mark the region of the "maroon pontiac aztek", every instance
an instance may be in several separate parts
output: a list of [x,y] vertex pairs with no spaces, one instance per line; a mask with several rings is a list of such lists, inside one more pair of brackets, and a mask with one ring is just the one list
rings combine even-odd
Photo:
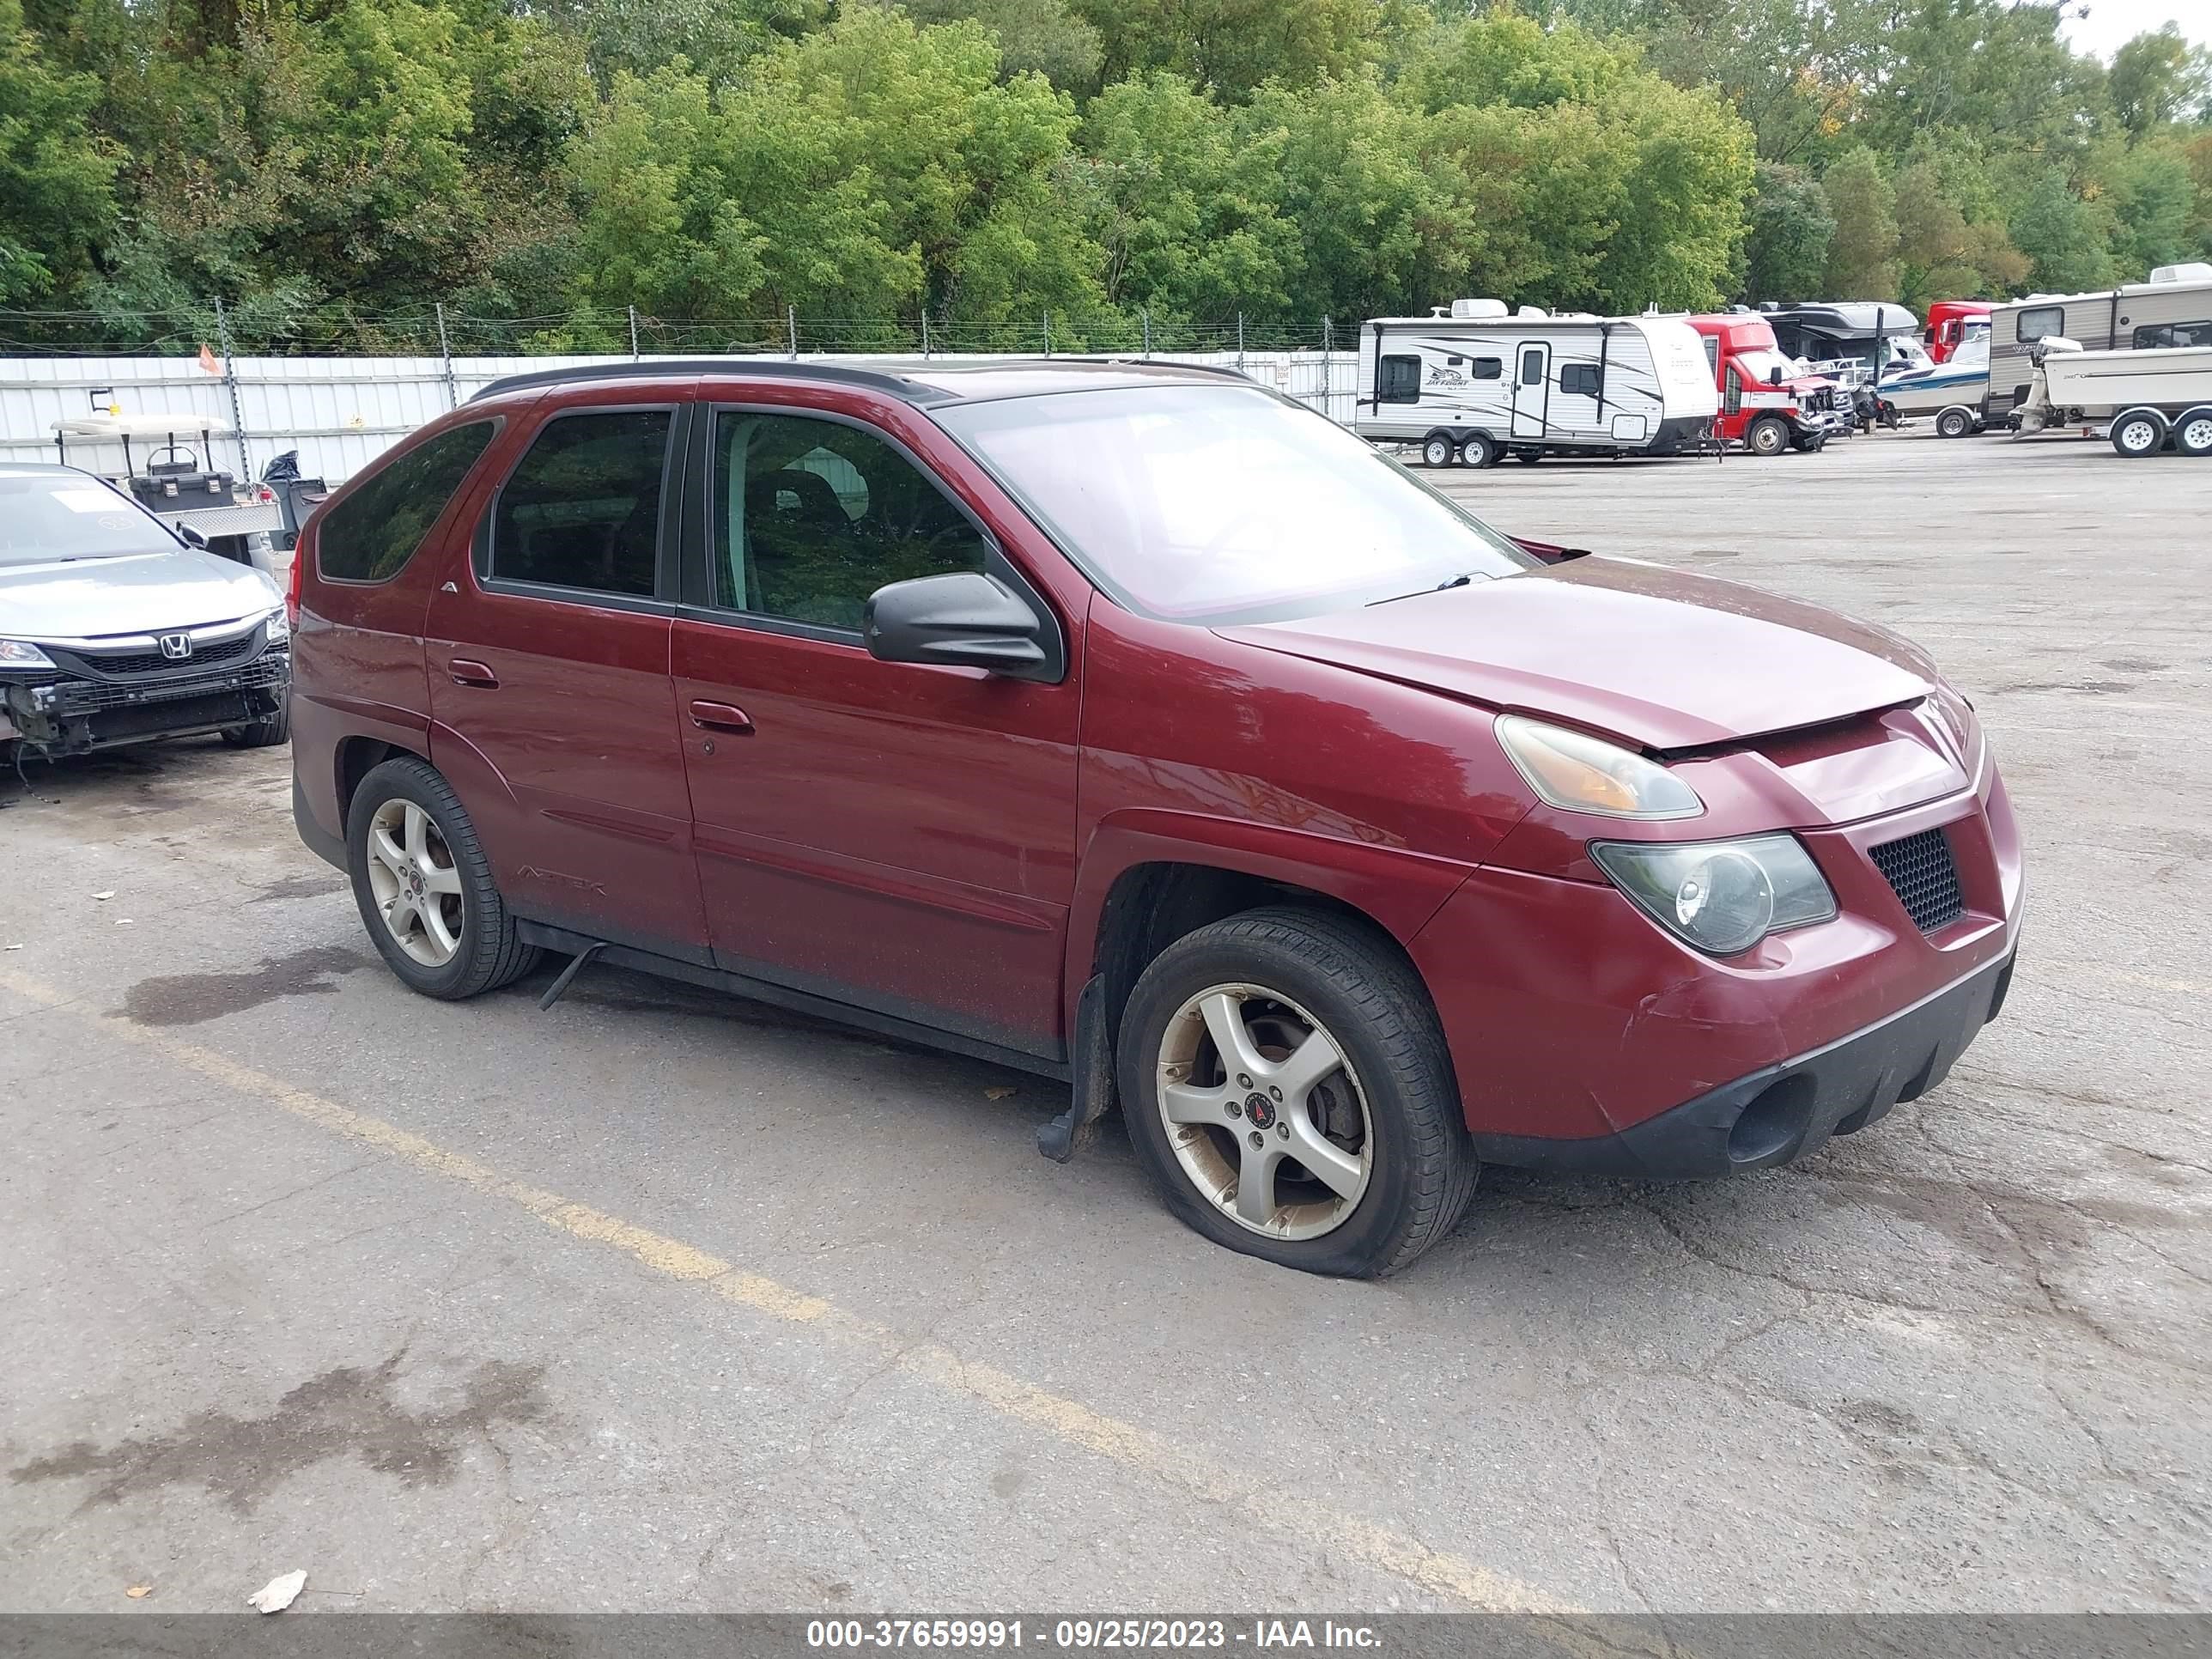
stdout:
[[1066,1079],[1072,1103],[1039,1141],[1063,1158],[1115,1103],[1173,1212],[1218,1243],[1311,1272],[1376,1276],[1404,1267],[1455,1224],[1482,1162],[1637,1177],[1698,1177],[1781,1164],[1858,1131],[1938,1082],[2006,995],[2023,891],[2016,824],[1973,710],[1917,649],[1885,631],[1739,585],[1501,536],[1322,416],[1230,374],[1123,362],[857,368],[722,360],[558,370],[505,380],[412,436],[338,491],[306,530],[294,575],[295,817],[307,843],[349,873],[368,932],[398,976],[428,995],[461,999],[514,981],[549,951],[569,960],[546,1000],[594,957]]

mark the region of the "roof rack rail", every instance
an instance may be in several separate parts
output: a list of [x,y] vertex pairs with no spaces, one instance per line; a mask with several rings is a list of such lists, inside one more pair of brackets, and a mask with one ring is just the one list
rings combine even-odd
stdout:
[[713,374],[831,382],[878,390],[917,404],[955,400],[957,396],[891,373],[775,358],[734,356],[702,359],[657,358],[547,369],[504,377],[484,386],[467,399],[471,403],[527,388],[574,383]]

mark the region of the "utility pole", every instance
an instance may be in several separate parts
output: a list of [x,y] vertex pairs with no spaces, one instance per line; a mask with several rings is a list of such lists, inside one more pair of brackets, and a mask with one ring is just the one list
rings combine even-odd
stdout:
[[922,356],[926,361],[929,359],[931,353],[931,344],[927,312],[925,305],[921,313],[921,331]]
[[458,407],[457,387],[450,349],[446,319],[441,301],[434,303],[438,337],[444,382],[447,392],[449,410]]
[[1244,340],[1244,315],[1240,310],[1237,318],[1237,367],[1240,373],[1243,370],[1245,346]]
[[251,482],[252,474],[247,452],[240,395],[235,368],[232,339],[223,301],[218,295],[213,303],[223,368],[223,378],[228,392],[233,425],[240,461],[240,483]]
[[1043,354],[1048,359],[1052,354],[1050,327],[1050,315],[1048,308],[1042,313],[1042,328]]
[[640,350],[637,314],[635,307],[632,305],[627,307],[629,339],[633,362],[640,359]]
[[787,319],[789,356],[795,361],[799,354],[794,305],[787,307]]
[[1152,353],[1152,335],[1148,307],[1140,307],[1143,337],[1143,356],[1148,361]]

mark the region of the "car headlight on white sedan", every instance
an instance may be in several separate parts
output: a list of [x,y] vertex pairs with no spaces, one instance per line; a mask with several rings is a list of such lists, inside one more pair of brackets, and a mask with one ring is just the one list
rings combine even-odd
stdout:
[[1498,717],[1495,730],[1507,754],[1537,796],[1555,808],[1621,818],[1661,820],[1695,817],[1705,811],[1703,802],[1690,785],[1662,766],[1632,750],[1574,729],[1510,714]]
[[0,639],[0,668],[53,669],[56,665],[51,658],[37,645],[26,641]]
[[282,603],[264,616],[264,623],[267,640],[272,644],[288,642],[290,632],[287,609]]

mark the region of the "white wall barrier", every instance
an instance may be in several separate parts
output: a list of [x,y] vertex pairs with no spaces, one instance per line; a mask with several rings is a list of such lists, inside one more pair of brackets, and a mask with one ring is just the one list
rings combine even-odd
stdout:
[[[556,368],[629,361],[620,356],[386,357],[239,357],[230,377],[204,369],[195,357],[21,356],[0,359],[0,462],[53,459],[55,422],[112,408],[131,414],[175,414],[182,425],[205,416],[231,424],[234,394],[242,431],[217,438],[203,462],[252,478],[278,453],[297,449],[301,473],[336,484],[408,433],[504,376]],[[1355,360],[1350,351],[1295,350],[1153,354],[1152,360],[1238,368],[1252,378],[1348,423],[1354,394]],[[125,465],[121,448],[70,441],[67,459],[92,471],[120,475]],[[803,361],[916,366],[918,359],[805,354]],[[938,356],[930,361],[943,365],[1016,360],[1004,357]]]

